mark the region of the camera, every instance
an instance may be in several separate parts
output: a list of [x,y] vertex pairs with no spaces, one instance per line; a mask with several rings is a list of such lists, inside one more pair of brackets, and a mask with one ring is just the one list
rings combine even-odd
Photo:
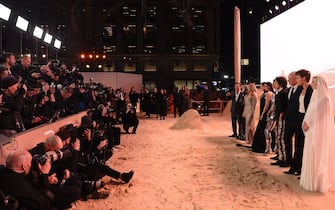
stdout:
[[44,154],[40,156],[38,155],[33,157],[32,162],[32,166],[36,168],[37,168],[38,163],[42,165],[44,165],[49,158],[51,162],[62,159],[71,157],[72,153],[71,150],[67,149],[62,150],[61,148],[61,150],[51,151],[49,151]]

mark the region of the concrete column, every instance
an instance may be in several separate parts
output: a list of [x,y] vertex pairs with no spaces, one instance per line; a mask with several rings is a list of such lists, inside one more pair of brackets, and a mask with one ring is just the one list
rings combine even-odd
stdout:
[[240,17],[240,9],[237,7],[235,7],[234,10],[234,72],[235,82],[241,82],[241,36]]

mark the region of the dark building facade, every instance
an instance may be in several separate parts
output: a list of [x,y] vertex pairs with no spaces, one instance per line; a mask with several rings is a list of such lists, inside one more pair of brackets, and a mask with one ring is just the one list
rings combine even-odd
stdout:
[[[128,72],[142,74],[145,86],[150,87],[154,86],[167,88],[177,86],[186,85],[191,89],[196,84],[219,79],[221,46],[220,41],[220,31],[221,23],[220,12],[222,1],[212,0],[185,0],[179,1],[171,0],[163,1],[147,0],[109,1],[105,0],[97,1],[89,1],[81,0],[71,1],[63,0],[29,1],[19,0],[15,2],[4,0],[5,4],[13,10],[12,18],[8,23],[4,23],[3,34],[3,46],[4,50],[20,54],[30,53],[33,57],[33,61],[41,64],[46,63],[48,59],[57,58],[68,64],[75,62],[79,63],[81,71],[105,71]],[[58,50],[31,35],[35,24],[62,41],[62,47]],[[14,27],[16,15],[21,15],[30,21],[28,32],[19,31]]]
[[122,4],[106,17],[102,26],[103,28],[101,40],[101,46],[95,46],[95,53],[106,55],[106,59],[96,59],[93,53],[93,60],[86,57],[81,60],[81,68],[90,71],[112,71],[138,73],[143,75],[144,85],[150,88],[154,86],[167,88],[176,86],[186,85],[191,88],[202,82],[212,82],[214,74],[219,72],[220,54],[220,2],[215,0],[203,1],[193,1],[190,5],[183,7],[180,3],[172,1],[158,1],[148,0],[146,1],[135,1]]
[[[13,9],[9,22],[1,21],[1,46],[4,51],[9,51],[18,55],[28,53],[32,55],[34,63],[45,64],[50,59],[58,58],[67,64],[78,63],[82,71],[106,71],[129,72],[143,75],[144,85],[150,88],[154,86],[167,88],[185,85],[192,88],[203,82],[212,82],[224,87],[233,85],[234,54],[233,41],[233,12],[235,5],[241,9],[241,56],[243,60],[242,73],[242,80],[259,82],[260,54],[260,24],[299,3],[304,0],[274,0],[270,1],[236,0],[115,0],[76,0],[72,1],[64,0],[0,0],[0,2]],[[57,49],[32,35],[35,24],[62,42],[61,48]],[[18,14],[30,21],[27,33],[21,31],[14,26]]]

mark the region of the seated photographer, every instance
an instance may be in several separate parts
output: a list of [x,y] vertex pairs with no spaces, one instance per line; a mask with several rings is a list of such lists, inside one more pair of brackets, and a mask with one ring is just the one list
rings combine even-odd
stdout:
[[[81,150],[83,153],[84,159],[80,166],[84,166],[80,169],[80,172],[85,173],[90,181],[91,180],[96,181],[100,179],[106,175],[111,177],[117,180],[120,180],[125,183],[128,183],[132,177],[134,172],[130,171],[125,173],[121,173],[111,168],[105,164],[106,157],[110,158],[112,156],[107,153],[106,146],[108,141],[103,138],[99,137],[95,137],[90,133],[94,133],[94,129],[91,128],[94,127],[95,123],[94,121],[91,121],[89,116],[83,116],[81,125],[79,129],[79,136],[78,136],[81,140],[81,146],[82,144]],[[94,126],[88,126],[92,124]]]
[[17,209],[13,207],[14,204],[17,208],[15,200],[17,200],[18,204],[18,209],[25,209],[43,210],[54,209],[50,208],[51,200],[51,196],[47,196],[49,187],[48,180],[48,174],[51,168],[50,162],[48,159],[45,164],[37,164],[39,189],[35,189],[32,184],[26,178],[30,171],[32,164],[32,156],[28,151],[24,151],[16,150],[9,155],[6,160],[6,167],[2,166],[0,168],[0,188],[5,195],[11,195],[13,198],[11,202],[7,204],[12,205],[9,209]]
[[132,134],[136,134],[137,126],[138,128],[139,121],[136,114],[136,107],[132,107],[131,103],[128,103],[126,109],[126,110],[124,114],[122,120],[123,118],[123,127],[124,129],[127,134],[129,133],[129,128],[132,127],[133,127],[132,132]]
[[123,120],[121,119],[117,119],[117,115],[116,110],[115,108],[111,106],[109,102],[106,103],[100,104],[99,104],[96,111],[95,112],[91,114],[91,118],[99,124],[105,127],[105,136],[107,137],[108,141],[107,149],[111,149],[116,145],[120,145],[120,140],[121,129],[115,125],[120,123],[118,122]]
[[[58,209],[65,209],[70,207],[72,203],[79,199],[80,199],[81,193],[82,183],[79,177],[72,173],[71,168],[66,166],[70,165],[66,162],[69,161],[72,155],[72,151],[68,149],[61,150],[63,147],[63,143],[60,137],[56,135],[48,137],[44,143],[40,143],[35,147],[29,151],[33,156],[33,164],[36,162],[43,162],[46,158],[50,158],[52,162],[51,169],[48,178],[51,190],[54,194],[54,206]],[[32,177],[34,178],[35,173],[32,169]]]

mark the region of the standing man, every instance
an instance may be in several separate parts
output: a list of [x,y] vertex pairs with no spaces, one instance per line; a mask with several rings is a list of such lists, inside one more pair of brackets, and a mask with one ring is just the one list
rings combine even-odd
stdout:
[[[235,83],[235,88],[232,94],[227,95],[227,96],[231,96],[232,103],[231,108],[231,117],[233,133],[230,137],[237,137],[235,138],[243,137],[244,134],[243,129],[244,126],[243,123],[242,113],[244,109],[244,97],[242,92],[241,89],[240,83]],[[237,136],[237,122],[239,128],[238,130],[239,132]]]
[[292,162],[292,154],[293,150],[292,145],[292,139],[294,135],[295,135],[299,125],[297,121],[298,117],[299,103],[299,97],[302,90],[302,87],[297,84],[295,72],[291,72],[288,76],[288,80],[290,87],[288,90],[288,99],[286,115],[285,119],[284,138],[285,145],[286,161],[279,166],[282,167],[289,167]]
[[176,118],[177,113],[177,108],[179,113],[179,105],[180,101],[179,100],[180,98],[179,93],[179,89],[178,87],[174,87],[173,92],[173,96],[174,112],[174,118]]
[[9,136],[15,135],[17,133],[25,130],[25,127],[23,123],[21,113],[23,109],[24,105],[24,101],[23,97],[25,90],[21,87],[20,89],[19,81],[15,78],[11,76],[8,76],[1,79],[1,88],[3,92],[2,100],[3,104],[2,103],[2,108],[6,108],[6,111],[2,112],[0,123],[0,133]]
[[208,89],[208,85],[207,84],[204,86],[203,97],[203,115],[205,116],[209,116],[209,107],[210,97],[210,93]]
[[276,140],[278,151],[278,160],[275,162],[271,163],[271,165],[276,165],[280,166],[281,164],[285,163],[286,154],[285,153],[284,132],[285,124],[285,119],[287,107],[287,81],[285,77],[281,76],[275,78],[274,83],[277,88],[278,86],[278,89],[275,96],[275,119],[277,127],[276,126],[277,132],[277,142]]
[[5,52],[1,57],[1,59],[0,64],[4,66],[5,66],[9,73],[10,75],[11,73],[11,68],[15,66],[16,62],[15,55],[13,53],[9,52]]
[[23,55],[20,60],[21,62],[19,63],[11,69],[13,77],[14,77],[19,80],[20,83],[24,83],[30,74],[31,59],[30,55]]
[[299,95],[298,116],[297,123],[297,127],[295,139],[295,150],[293,159],[290,170],[284,173],[290,174],[301,175],[302,160],[304,144],[304,140],[305,138],[304,133],[302,129],[302,123],[307,109],[313,92],[313,90],[309,83],[311,75],[309,71],[304,69],[302,69],[296,72],[296,80],[298,85],[302,87],[301,93]]

